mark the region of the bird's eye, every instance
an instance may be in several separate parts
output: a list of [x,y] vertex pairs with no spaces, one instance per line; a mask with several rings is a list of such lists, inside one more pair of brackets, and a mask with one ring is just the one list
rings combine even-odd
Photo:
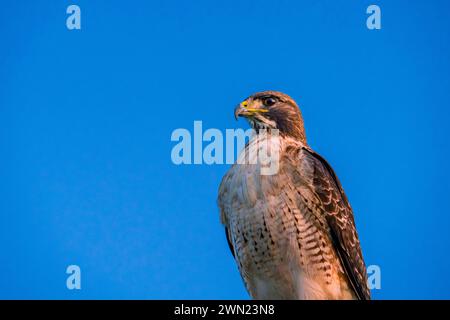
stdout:
[[263,101],[264,106],[269,107],[273,105],[277,102],[276,98],[270,97],[266,98]]

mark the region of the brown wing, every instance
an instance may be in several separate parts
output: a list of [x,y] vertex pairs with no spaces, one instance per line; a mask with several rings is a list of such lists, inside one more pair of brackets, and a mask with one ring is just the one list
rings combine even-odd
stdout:
[[303,148],[304,152],[304,159],[312,170],[312,189],[317,195],[320,200],[323,211],[330,230],[331,239],[338,254],[346,274],[349,279],[350,283],[359,299],[363,300],[370,299],[370,291],[367,285],[367,275],[365,266],[356,229],[352,210],[344,191],[335,173],[326,160],[309,148]]

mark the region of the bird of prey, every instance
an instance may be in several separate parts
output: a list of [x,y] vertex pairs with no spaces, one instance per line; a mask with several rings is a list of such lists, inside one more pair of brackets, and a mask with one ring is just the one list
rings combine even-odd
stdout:
[[[279,167],[275,174],[261,174],[261,163],[235,163],[224,177],[219,188],[218,204],[228,243],[250,296],[255,299],[370,299],[370,292],[367,285],[367,275],[354,220],[352,209],[337,176],[326,160],[310,148],[306,140],[302,115],[295,101],[287,95],[276,91],[264,91],[252,95],[235,108],[235,117],[245,117],[256,132],[240,154],[244,154],[257,144],[264,144],[278,152]],[[271,131],[277,131],[279,135],[269,135]]]

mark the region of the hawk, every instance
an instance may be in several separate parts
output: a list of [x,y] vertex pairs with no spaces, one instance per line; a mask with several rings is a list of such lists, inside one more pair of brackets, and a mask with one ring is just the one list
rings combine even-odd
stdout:
[[[307,145],[302,115],[295,101],[287,95],[276,91],[264,91],[252,95],[235,108],[235,117],[245,117],[256,132],[247,144],[239,157],[248,153],[256,144],[258,151],[265,147],[278,152],[278,171],[274,174],[262,174],[261,162],[234,164],[224,177],[219,188],[218,202],[221,221],[224,226],[228,243],[248,292],[253,299],[370,299],[366,270],[355,225],[352,209],[337,176],[326,160]],[[270,135],[272,131],[279,135]]]

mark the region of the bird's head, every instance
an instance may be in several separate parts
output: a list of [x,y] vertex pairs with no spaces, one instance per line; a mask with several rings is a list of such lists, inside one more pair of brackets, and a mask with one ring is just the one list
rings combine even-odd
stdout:
[[253,129],[257,130],[262,129],[278,129],[281,135],[292,137],[306,144],[306,139],[302,115],[295,101],[287,95],[276,91],[262,91],[254,94],[243,101],[235,109],[235,116],[236,120],[240,116],[246,118]]

